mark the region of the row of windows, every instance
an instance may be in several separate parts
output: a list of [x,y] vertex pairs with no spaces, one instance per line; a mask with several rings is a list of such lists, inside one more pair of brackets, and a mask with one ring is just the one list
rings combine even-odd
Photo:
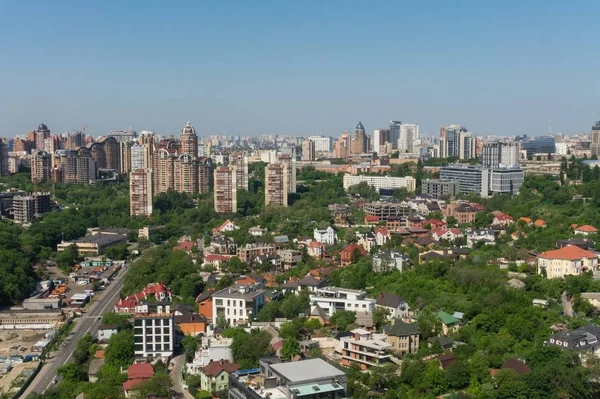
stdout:
[[135,334],[138,335],[151,335],[154,333],[155,335],[159,335],[163,334],[168,335],[170,334],[170,327],[162,327],[162,333],[161,331],[161,327],[146,327],[144,331],[144,329],[140,327],[136,327],[135,330]]
[[[170,351],[171,347],[170,343],[165,343],[161,345],[160,343],[155,343],[157,344],[146,344],[145,347],[145,351],[148,352],[153,352]],[[144,345],[142,344],[135,344],[135,350],[136,352],[140,352],[144,350]]]
[[166,319],[136,319],[134,324],[136,327],[149,326],[169,326],[171,323],[171,319],[164,318]]

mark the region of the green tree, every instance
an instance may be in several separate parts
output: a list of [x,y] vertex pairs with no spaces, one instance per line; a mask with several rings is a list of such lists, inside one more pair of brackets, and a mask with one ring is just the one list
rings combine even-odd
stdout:
[[132,330],[123,330],[111,336],[108,342],[108,345],[105,351],[105,358],[106,364],[127,368],[134,360],[134,334]]
[[286,360],[291,360],[292,358],[300,353],[300,346],[298,340],[295,338],[286,338],[284,341],[281,351],[281,353],[282,357]]
[[186,362],[191,363],[195,355],[195,353],[201,340],[201,336],[197,336],[185,335],[181,341],[181,344],[184,350]]
[[330,320],[330,324],[338,330],[341,331],[348,331],[350,325],[355,322],[355,313],[350,311],[342,310],[338,310],[331,316]]
[[388,308],[381,307],[377,306],[372,312],[373,322],[377,329],[379,330],[387,323],[390,316],[390,312]]

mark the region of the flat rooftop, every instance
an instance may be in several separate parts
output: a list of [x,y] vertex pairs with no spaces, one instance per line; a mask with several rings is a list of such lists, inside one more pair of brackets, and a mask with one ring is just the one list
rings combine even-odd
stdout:
[[88,243],[102,245],[106,245],[127,240],[126,236],[119,234],[94,234],[96,235],[91,235],[80,238],[72,241],[75,243]]
[[271,365],[270,368],[275,372],[287,380],[291,383],[300,383],[307,381],[330,379],[345,375],[345,373],[321,359],[310,359],[308,360],[276,364]]

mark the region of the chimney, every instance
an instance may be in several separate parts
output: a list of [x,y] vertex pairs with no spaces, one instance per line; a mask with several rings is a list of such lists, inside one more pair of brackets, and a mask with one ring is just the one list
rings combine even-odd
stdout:
[[382,291],[379,296],[379,301],[382,301],[384,297],[384,295]]

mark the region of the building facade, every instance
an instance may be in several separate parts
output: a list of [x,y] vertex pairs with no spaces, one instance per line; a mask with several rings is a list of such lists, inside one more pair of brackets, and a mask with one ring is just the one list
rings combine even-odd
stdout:
[[289,188],[288,179],[289,175],[284,165],[279,163],[265,166],[265,206],[273,206],[288,207],[288,186]]
[[380,176],[373,176],[357,175],[345,174],[343,178],[343,185],[345,190],[352,186],[365,182],[370,186],[378,190],[381,189],[395,189],[404,188],[408,191],[411,192],[415,191],[416,185],[416,180],[410,176],[402,177]]
[[237,212],[237,168],[234,166],[219,166],[214,171],[214,206],[217,213],[225,214]]
[[150,217],[153,212],[152,206],[153,192],[153,183],[152,170],[148,169],[138,169],[131,172],[130,177],[130,216],[143,216]]

